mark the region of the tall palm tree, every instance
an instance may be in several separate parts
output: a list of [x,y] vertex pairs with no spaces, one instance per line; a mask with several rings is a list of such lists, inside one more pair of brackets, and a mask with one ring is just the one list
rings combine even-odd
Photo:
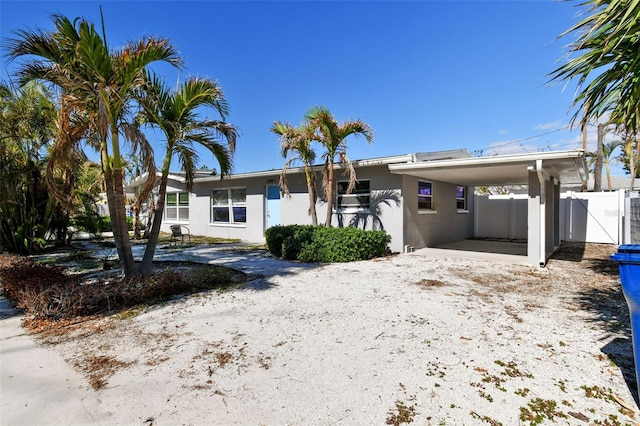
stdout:
[[605,171],[607,179],[608,191],[612,191],[611,172],[610,168],[611,162],[615,159],[619,157],[614,154],[618,147],[622,147],[623,145],[621,141],[612,141],[603,144],[603,162],[605,167]]
[[[587,162],[589,167],[596,164],[598,156],[600,157],[603,167],[604,165],[607,180],[608,190],[612,191],[611,172],[610,167],[613,160],[620,157],[614,155],[618,147],[622,147],[623,143],[619,140],[608,142],[601,145],[602,152],[601,156],[596,152],[586,152]],[[597,170],[594,166],[594,191],[599,192],[596,188],[595,184],[597,172]]]
[[360,120],[349,120],[341,123],[337,122],[327,108],[323,106],[314,106],[307,111],[304,118],[306,123],[314,129],[314,139],[322,144],[325,151],[323,155],[323,186],[327,202],[327,212],[325,226],[330,227],[332,221],[335,192],[334,165],[337,159],[344,166],[349,178],[347,194],[355,188],[356,178],[355,170],[347,156],[347,147],[346,138],[351,135],[363,135],[368,143],[373,143],[373,129],[367,124]]
[[[224,121],[228,115],[228,106],[220,86],[214,81],[192,77],[179,86],[174,92],[155,76],[147,75],[148,86],[139,101],[142,106],[143,121],[160,129],[166,137],[167,147],[162,165],[157,202],[153,216],[153,222],[140,270],[144,274],[149,273],[158,239],[162,218],[169,172],[173,155],[177,156],[182,168],[185,172],[186,189],[191,189],[198,159],[194,144],[203,146],[211,152],[219,163],[221,176],[229,174],[232,168],[232,158],[238,133],[236,127]],[[200,117],[200,107],[212,107],[223,120],[204,119]],[[218,140],[220,136],[228,142],[224,146]]]
[[29,84],[21,88],[16,88],[10,83],[0,82],[0,247],[12,252],[29,253],[39,247],[49,229],[52,213],[58,213],[59,209],[53,207],[46,186],[44,172],[47,159],[44,155],[46,145],[52,140],[56,133],[55,120],[57,111],[49,92],[39,84]]
[[143,71],[152,63],[161,61],[180,66],[182,62],[175,49],[167,39],[144,38],[129,43],[119,50],[110,50],[105,35],[100,35],[90,21],[78,18],[72,21],[63,15],[52,15],[55,31],[46,32],[41,30],[19,30],[14,33],[18,36],[8,41],[8,57],[12,59],[28,57],[17,72],[21,82],[39,79],[55,85],[60,89],[60,101],[59,132],[52,154],[53,164],[70,161],[68,154],[78,148],[80,141],[84,139],[94,143],[100,154],[115,242],[125,277],[130,278],[137,273],[128,234],[124,201],[123,174],[120,140],[121,132],[133,145],[133,151],[138,150],[148,170],[154,169],[153,151],[141,132],[128,122],[134,92],[143,82]]
[[586,125],[589,121],[598,119],[608,113],[611,121],[616,123],[627,131],[636,134],[640,131],[640,61],[638,57],[640,46],[640,2],[624,0],[588,0],[583,3],[591,14],[563,33],[560,37],[574,34],[578,38],[569,46],[569,53],[578,54],[550,73],[551,81],[564,81],[577,80],[579,92],[571,106],[580,106],[572,118],[572,125],[579,118],[581,125]]
[[[309,199],[309,208],[308,212],[311,217],[313,226],[317,226],[318,222],[316,208],[317,192],[315,171],[313,167],[316,155],[314,150],[310,147],[315,135],[314,129],[307,125],[297,128],[287,123],[275,121],[270,131],[280,136],[282,157],[288,160],[283,167],[280,179],[280,185],[283,191],[286,195],[290,196],[290,192],[287,184],[286,175],[288,169],[294,162],[299,161],[303,162]],[[287,159],[289,155],[293,155],[292,156]]]

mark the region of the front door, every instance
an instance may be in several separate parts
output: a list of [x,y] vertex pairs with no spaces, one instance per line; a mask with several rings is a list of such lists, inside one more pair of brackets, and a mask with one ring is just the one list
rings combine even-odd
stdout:
[[280,189],[279,185],[268,185],[266,188],[266,229],[273,226],[280,224]]

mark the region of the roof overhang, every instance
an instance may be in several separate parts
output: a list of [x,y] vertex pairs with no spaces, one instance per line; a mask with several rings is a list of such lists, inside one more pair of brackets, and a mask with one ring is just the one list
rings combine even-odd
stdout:
[[411,175],[423,179],[447,182],[463,186],[520,185],[526,185],[529,181],[529,171],[536,169],[536,164],[540,159],[544,173],[563,183],[581,183],[587,176],[584,150],[572,150],[570,151],[560,151],[524,154],[439,160],[402,164],[389,164],[388,169],[395,174]]

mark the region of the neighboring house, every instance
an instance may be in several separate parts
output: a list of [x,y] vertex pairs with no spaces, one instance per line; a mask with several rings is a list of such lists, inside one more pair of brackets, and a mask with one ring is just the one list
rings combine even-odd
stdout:
[[[559,246],[559,225],[554,215],[561,182],[581,182],[585,172],[583,151],[563,151],[532,154],[485,157],[474,157],[466,150],[451,150],[353,161],[358,180],[355,191],[346,194],[346,178],[338,166],[336,173],[337,199],[334,207],[333,226],[355,226],[367,229],[384,229],[391,237],[390,250],[400,252],[413,248],[432,247],[474,237],[473,187],[480,185],[528,184],[530,199],[528,211],[528,260],[533,265],[544,264],[549,255]],[[192,234],[263,242],[265,230],[273,225],[310,224],[307,189],[302,168],[288,170],[287,176],[291,197],[282,196],[279,185],[280,170],[236,174],[225,177],[197,174],[190,193],[185,190],[183,176],[172,174],[169,181],[162,230],[167,232],[172,224],[188,225]],[[326,207],[325,201],[317,201],[318,216],[323,218]],[[144,182],[142,178],[128,184],[128,190],[134,189]]]

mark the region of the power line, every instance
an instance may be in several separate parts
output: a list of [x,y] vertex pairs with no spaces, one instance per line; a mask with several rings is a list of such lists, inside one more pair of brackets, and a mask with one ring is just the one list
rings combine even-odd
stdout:
[[[569,125],[563,127],[536,135],[504,143],[483,148],[476,150],[478,152],[482,152],[486,150],[498,148],[517,144],[521,144],[526,141],[538,138],[546,135],[551,134],[564,130],[570,129]],[[523,148],[524,150],[524,145]]]

